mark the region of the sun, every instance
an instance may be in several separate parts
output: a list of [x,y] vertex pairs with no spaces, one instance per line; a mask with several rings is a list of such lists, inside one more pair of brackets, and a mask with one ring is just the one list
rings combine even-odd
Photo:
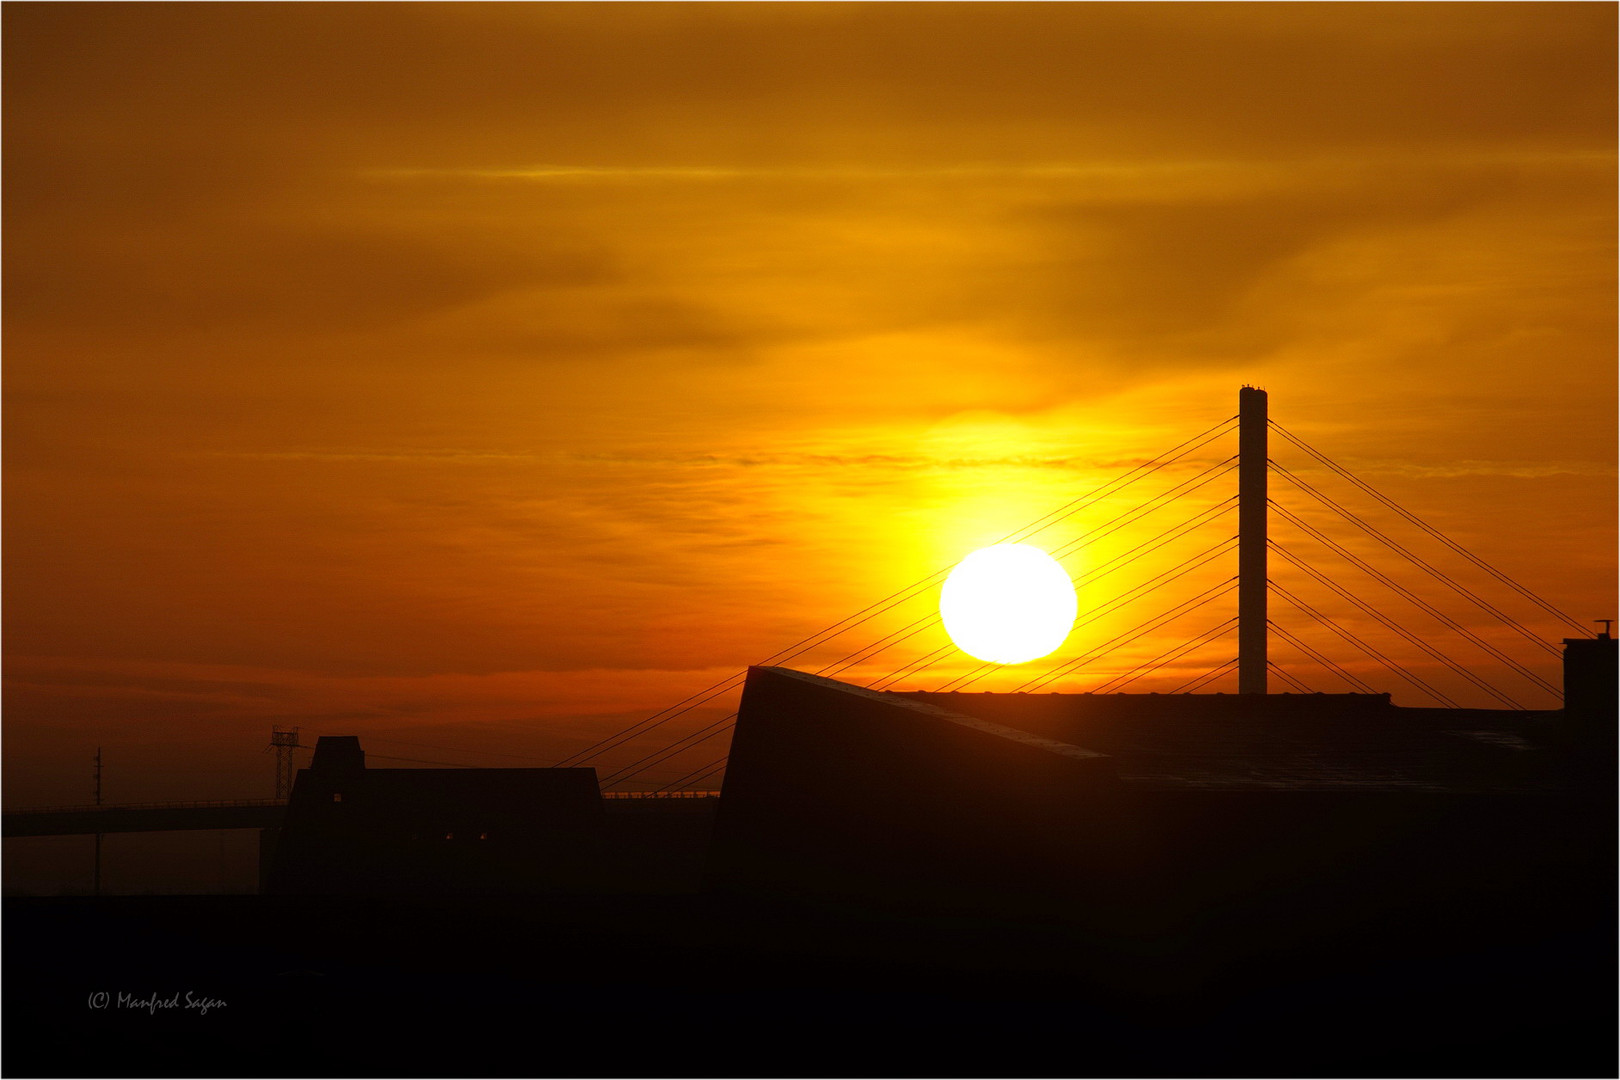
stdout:
[[1018,664],[1048,655],[1063,643],[1073,626],[1077,610],[1076,590],[1064,568],[1046,552],[1028,544],[999,544],[972,552],[953,569],[941,590],[940,609],[947,633],[959,649],[979,659],[1004,664]]

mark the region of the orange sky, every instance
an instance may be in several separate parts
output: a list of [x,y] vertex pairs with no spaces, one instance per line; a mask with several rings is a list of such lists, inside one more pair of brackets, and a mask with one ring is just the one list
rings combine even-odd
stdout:
[[[4,11],[6,802],[81,802],[95,745],[107,746],[111,800],[268,795],[270,723],[362,737],[373,753],[491,764],[547,763],[833,622],[1233,414],[1240,383],[1265,385],[1277,420],[1581,620],[1615,615],[1615,9],[1614,4],[7,5]],[[1131,687],[1165,690],[1221,660],[1218,646],[1165,681]],[[970,663],[955,657],[914,686],[929,690]],[[1566,630],[1516,607],[1550,641]],[[1426,703],[1380,675],[1401,704]],[[1556,682],[1556,659],[1526,655]]]

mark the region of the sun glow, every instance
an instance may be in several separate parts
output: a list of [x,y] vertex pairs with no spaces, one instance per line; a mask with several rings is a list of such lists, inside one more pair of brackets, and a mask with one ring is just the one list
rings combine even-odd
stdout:
[[947,633],[959,649],[979,659],[1004,664],[1018,664],[1050,654],[1062,644],[1072,628],[1077,612],[1077,596],[1071,580],[1060,564],[1043,550],[1027,544],[1000,544],[972,552],[953,569],[941,590],[940,609]]

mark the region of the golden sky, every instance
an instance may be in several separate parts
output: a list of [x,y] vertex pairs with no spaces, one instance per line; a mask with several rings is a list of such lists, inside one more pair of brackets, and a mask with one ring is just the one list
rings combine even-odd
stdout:
[[[110,799],[267,795],[269,724],[361,736],[373,753],[513,765],[530,759],[458,756],[411,743],[556,759],[899,589],[1235,413],[1239,384],[1267,387],[1273,418],[1581,620],[1616,614],[1615,8],[1614,4],[36,4],[4,7],[4,623],[8,805],[81,800],[93,747],[108,746]],[[1167,689],[1219,661],[1218,649],[1165,681],[1131,689]],[[932,670],[923,690],[972,665],[956,658]],[[1550,641],[1568,630],[1515,608]],[[1310,461],[1272,454],[1307,477]]]

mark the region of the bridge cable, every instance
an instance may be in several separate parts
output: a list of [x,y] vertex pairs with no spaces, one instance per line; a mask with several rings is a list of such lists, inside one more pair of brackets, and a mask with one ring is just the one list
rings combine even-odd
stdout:
[[[1233,459],[1229,458],[1219,463],[1157,495],[1151,497],[1143,502],[1084,534],[1068,542],[1064,547],[1071,552],[1080,548],[1111,532],[1116,531],[1118,527],[1123,527],[1118,523],[1138,520],[1157,510],[1191,494],[1204,486],[1226,471],[1230,471],[1230,466],[1222,470],[1221,466],[1229,464]],[[824,674],[835,668],[840,671],[872,657],[908,638],[922,632],[935,622],[940,621],[940,617],[936,612],[917,620],[905,627],[858,649],[839,660],[834,661],[820,669],[816,674]],[[610,739],[603,742],[612,742],[611,746],[603,746],[601,750],[592,756],[597,756],[627,742],[632,738],[637,737],[688,711],[696,706],[721,695],[734,688],[738,679],[744,678],[746,673],[740,675],[734,675],[723,684],[718,684],[721,688],[710,693],[685,708],[676,711],[650,724],[644,722],[639,731],[627,735],[614,741]],[[1196,514],[1191,518],[1170,529],[1151,540],[1125,552],[1120,558],[1138,553],[1144,553],[1156,545],[1158,541],[1171,542],[1190,531],[1194,528],[1204,523],[1203,519],[1213,511],[1219,511],[1207,520],[1212,520],[1225,512],[1220,508],[1226,504],[1223,503]],[[870,688],[876,688],[879,683],[890,685],[904,675],[914,674],[935,662],[954,649],[954,645],[948,645],[924,657],[929,662],[917,667],[915,661],[902,667],[902,668],[888,676],[875,681]],[[1129,592],[1141,590],[1138,596],[1154,591],[1146,585],[1158,580],[1157,577],[1141,585],[1137,586],[1135,590],[1127,590],[1125,596],[1129,597]],[[831,636],[823,638],[813,645],[798,651],[793,656],[800,655],[812,648],[831,640]],[[613,775],[616,779],[603,780],[603,783],[618,782],[633,774],[622,775],[623,769]],[[680,743],[686,741],[682,739],[666,748],[683,750],[690,747],[680,747]],[[892,608],[914,597],[914,594],[888,606]],[[668,759],[665,757],[661,757],[649,764],[655,764]],[[1192,449],[1199,449],[1211,440],[1207,440]],[[879,612],[874,612],[866,618],[874,617]],[[663,752],[659,751],[650,756],[657,756]],[[1229,542],[1224,540],[1219,547]],[[703,728],[700,732],[710,730],[707,728]],[[988,668],[982,670],[988,674]],[[1126,562],[1134,561],[1126,558]],[[1195,556],[1195,560],[1202,556]],[[1106,574],[1101,574],[1097,576],[1106,576]],[[1166,536],[1171,538],[1165,541]],[[581,753],[590,753],[588,750]],[[641,764],[639,761],[632,764]],[[1048,524],[1056,524],[1055,521]],[[1116,565],[1113,569],[1119,569]],[[1229,499],[1227,503],[1233,501]],[[1164,577],[1162,573],[1159,577]],[[1178,490],[1182,488],[1187,490]]]
[[1401,636],[1496,698],[1512,708],[1521,710],[1525,708],[1504,692],[1499,690],[1463,666],[1354,595],[1320,571],[1305,563],[1274,541],[1268,541],[1269,546],[1290,562],[1358,607]]
[[[1128,603],[1140,598],[1207,564],[1230,548],[1234,538],[1228,538],[1207,549],[1183,563],[1178,572],[1174,567],[1147,581],[1133,587],[1120,596],[1108,601],[1087,613],[1088,617],[1076,624],[1076,628],[1086,625],[1118,609]],[[645,770],[693,747],[721,733],[718,729],[724,725],[728,727],[737,714],[733,712],[731,715],[691,734],[620,769],[600,781],[604,786],[622,782]],[[978,677],[988,674],[991,669],[1005,665],[987,664],[976,670],[979,674],[967,682],[977,681]],[[955,649],[955,645],[947,645],[928,655],[943,654]],[[938,692],[943,692],[958,680],[953,680]],[[899,670],[904,673],[907,668],[912,668],[914,664],[905,665]],[[927,622],[938,617],[933,615],[918,622]],[[887,681],[889,677],[875,681],[874,685]],[[1145,670],[1140,674],[1148,674]],[[914,629],[911,633],[919,632]],[[1138,595],[1132,596],[1132,592]]]
[[678,740],[620,768],[599,780],[599,785],[606,786],[621,782],[719,735],[732,727],[738,714],[734,711],[726,716],[692,732]]
[[[1085,627],[1174,582],[1224,555],[1235,542],[1235,538],[1228,538],[1150,579],[1128,589],[1123,593],[1093,608],[1076,621],[1070,632]],[[1006,665],[990,661],[947,682],[934,692],[945,692],[952,689],[960,689],[955,684],[967,685]]]
[[[1077,588],[1087,587],[1151,552],[1174,542],[1200,526],[1214,520],[1235,509],[1235,496],[1223,503],[1203,510],[1177,525],[1093,568],[1080,576],[1075,583]],[[881,639],[875,645],[887,641],[882,647],[847,663],[836,661],[816,673],[827,674],[830,668],[837,664],[836,674],[867,660],[934,624],[943,620],[937,611],[888,636],[896,640]],[[893,685],[903,674],[914,674],[905,670],[911,663],[867,685],[869,689],[880,689],[879,684]],[[948,645],[935,651],[941,658],[955,646]],[[934,657],[931,652],[922,659]],[[1074,628],[1085,624],[1077,623]]]
[[1301,693],[1312,694],[1317,692],[1312,690],[1301,680],[1287,672],[1278,665],[1268,660],[1266,666],[1275,675]]
[[1272,580],[1267,579],[1269,589],[1286,600],[1289,604],[1319,623],[1379,663],[1392,674],[1405,680],[1435,700],[1450,708],[1460,708],[1461,706],[1399,663],[1365,642],[1332,618]]
[[1273,632],[1318,664],[1339,677],[1357,691],[1370,694],[1377,693],[1373,688],[1333,660],[1296,637],[1280,624],[1268,619],[1267,624]]
[[1234,577],[1174,606],[1082,655],[1071,659],[1015,687],[1013,692],[1028,692],[1046,685],[1058,678],[1068,675],[1108,655],[1115,649],[1133,643],[1142,637],[1163,627],[1178,618],[1235,589],[1237,585]]
[[1214,681],[1237,666],[1239,658],[1234,657],[1170,691],[1171,694],[1190,693]]
[[1234,615],[1194,639],[1174,647],[1156,658],[1118,675],[1093,689],[1090,693],[1120,693],[1124,687],[1209,643],[1229,631],[1238,620]]
[[1562,700],[1562,693],[1544,679],[1389,577],[1283,507],[1273,506],[1281,515],[1297,527],[1372,577],[1432,616],[1543,690]]
[[[1173,542],[1191,531],[1197,526],[1212,521],[1233,509],[1233,505],[1219,504],[1197,514],[1180,524],[1094,568],[1083,575],[1077,583],[1077,587],[1087,586],[1119,569],[1150,551]],[[884,689],[937,663],[956,648],[953,643],[948,643],[868,684],[869,689]],[[1092,609],[1083,615],[1071,630],[1077,629],[1091,621],[1088,617],[1105,607],[1125,600],[1134,589],[1144,589],[1156,579],[1150,579],[1100,606]],[[1205,521],[1199,521],[1213,510],[1220,511]],[[932,621],[940,621],[937,613],[932,617]]]
[[[1234,415],[1181,443],[1153,459],[1121,475],[1117,480],[1121,480],[1139,470],[1147,469],[1142,475],[1120,485],[1121,489],[1177,460],[1230,433],[1239,416]],[[1030,529],[1021,539],[1026,539],[1086,507],[1078,504],[1085,502],[1087,507],[1101,497],[1100,493],[1117,481],[1111,481],[1101,487],[1062,506],[1037,519],[1028,526],[1011,534],[998,543],[1006,542],[1018,534]],[[1032,528],[1049,517],[1054,520]]]
[[[1002,540],[1021,535],[1025,539],[1094,504],[1102,498],[1104,493],[1114,494],[1150,474],[1200,449],[1229,432],[1230,419],[1190,439],[1169,451],[1083,496],[1011,533]],[[735,689],[739,681],[746,678],[746,672],[733,676],[664,710],[668,715],[655,714],[647,719],[564,760],[560,765],[576,761],[590,760],[650,731],[704,703]],[[1073,550],[1132,521],[1137,520],[1199,489],[1229,469],[1233,456],[1223,461],[1157,495],[1064,545],[1067,550]],[[837,629],[841,624],[835,624],[827,630],[837,630],[832,633],[825,631],[812,635],[768,658],[764,663],[782,657],[782,653],[794,650],[786,659],[791,659],[803,654],[885,611],[914,598],[940,577],[948,574],[953,567],[939,572],[843,620],[850,625]],[[861,654],[875,655],[892,645],[925,629],[936,616],[927,616],[877,642],[861,647],[842,659],[822,668],[818,675],[846,660],[851,662],[844,666],[852,666],[861,659]],[[634,774],[621,769],[602,783],[619,782]],[[682,746],[685,737],[664,749],[679,753],[697,743]],[[648,757],[657,757],[649,765],[657,764],[673,755],[659,756],[665,751],[658,751]],[[644,758],[625,768],[633,768],[649,758]],[[897,640],[882,645],[889,636]],[[1141,471],[1141,475],[1132,477],[1130,473]],[[704,728],[695,734],[706,732],[710,728]],[[881,648],[873,650],[873,646],[881,644]],[[1111,487],[1115,490],[1106,492]]]
[[1090,654],[1070,661],[1015,688],[1015,692],[1026,692],[1034,690],[1106,656],[1114,647],[1132,643],[1147,634],[1153,632],[1237,588],[1236,578],[1232,578],[1170,609],[1160,617],[1145,622],[1093,650]]
[[1584,636],[1592,636],[1592,632],[1584,625],[1506,574],[1492,566],[1437,529],[1405,509],[1361,479],[1275,422],[1268,421],[1271,427],[1300,449],[1404,518],[1548,612],[1574,628]]
[[1098,526],[1055,548],[1051,554],[1055,558],[1059,558],[1146,517],[1202,488],[1237,467],[1236,454],[1208,467],[1202,472],[1179,483],[1110,521]]
[[[1010,533],[996,543],[1028,539],[1109,495],[1114,494],[1228,434],[1235,417],[1231,417],[1070,502]],[[765,658],[757,666],[793,659],[921,593],[949,573],[954,565],[935,573]],[[589,760],[659,726],[701,704],[733,689],[747,676],[745,672],[731,676],[670,706],[627,728],[563,759],[558,766]]]
[[[1122,678],[1121,686],[1144,676],[1174,660],[1213,640],[1230,629],[1236,618],[1229,618],[1203,634],[1199,635],[1190,642],[1184,643],[1155,659],[1113,678],[1110,683],[1118,682]],[[729,755],[694,770],[657,790],[662,791],[678,788],[683,784],[700,782],[723,767]],[[1195,678],[1192,682],[1201,685],[1210,681],[1234,666],[1238,661],[1234,658]],[[1175,612],[1175,607],[1170,610],[1175,613],[1174,618],[1187,613],[1216,598],[1211,596],[1185,611]],[[1229,592],[1233,586],[1228,582],[1226,588],[1220,592]],[[610,778],[603,783],[618,782],[615,778]],[[1159,622],[1160,626],[1172,620],[1166,619]],[[736,714],[726,720],[733,720]],[[1147,620],[1150,624],[1156,620]],[[1177,607],[1184,607],[1185,602]],[[628,776],[617,779],[624,779]],[[1182,684],[1188,686],[1192,684]]]
[[1214,521],[1236,509],[1238,496],[1234,495],[1223,502],[1208,508],[1148,541],[1088,570],[1076,582],[1076,587],[1089,586],[1149,553],[1171,543],[1202,525]]
[[1347,509],[1277,463],[1271,462],[1271,468],[1289,482],[1360,529],[1502,622],[1543,650],[1553,655],[1558,655],[1558,650],[1529,628],[1474,593],[1449,575],[1428,563],[1385,535],[1352,511]]
[[950,653],[958,650],[954,643],[948,643],[900,668],[890,674],[867,685],[866,689],[885,690],[902,679],[926,669],[941,661]]
[[717,759],[693,770],[684,776],[656,790],[660,792],[678,789],[682,785],[699,783],[725,767],[729,759],[729,753]]
[[[1199,526],[1215,519],[1221,516],[1235,508],[1235,496],[1223,503],[1206,509],[1194,515],[1190,518],[1166,530],[1155,537],[1135,547],[1092,569],[1082,576],[1079,584],[1090,584],[1114,572],[1160,546],[1168,544],[1192,531]],[[829,669],[836,668],[835,674],[855,665],[868,660],[896,644],[927,628],[927,625],[937,623],[941,621],[939,614],[936,612],[915,621],[906,627],[857,650],[839,661],[835,661],[816,672],[818,674],[827,674]],[[507,752],[482,751],[465,748],[457,748],[434,744],[425,744],[404,740],[379,738],[375,741],[387,743],[411,746],[419,746],[430,749],[439,749],[476,756],[495,756],[515,758],[522,760],[552,760],[548,758],[541,758],[531,755],[515,754]],[[391,757],[387,755],[373,754],[372,756],[388,760],[396,760],[427,764],[440,764],[463,768],[474,767],[452,763],[432,761],[424,759]],[[1161,494],[1120,515],[1094,530],[1093,532],[1103,529],[1130,516],[1157,499],[1162,498]],[[734,687],[730,685],[718,684],[724,686],[718,693],[704,697],[702,701],[693,702],[694,706],[721,694]],[[1171,500],[1175,501],[1181,497],[1191,493],[1205,484],[1198,484],[1197,486]],[[694,695],[675,704],[671,709],[690,701],[700,695]],[[955,646],[948,645],[944,649],[935,651],[942,653],[951,651]],[[905,669],[911,667],[910,663],[891,675],[905,673]],[[1068,546],[1071,550],[1079,550],[1075,541],[1071,541]],[[701,734],[709,730],[708,726],[693,734]],[[739,676],[733,676],[726,683],[734,683]],[[636,734],[643,734],[651,728],[647,728]],[[678,741],[676,745],[686,740],[682,739]],[[649,756],[657,756],[661,751]],[[1192,480],[1196,480],[1200,477],[1195,476]],[[604,785],[610,780],[603,780]],[[1146,514],[1138,516],[1137,520]],[[569,760],[565,758],[564,765]],[[683,750],[691,747],[682,747]],[[1109,532],[1115,531],[1109,528]],[[1084,540],[1085,536],[1079,538]],[[564,767],[561,765],[553,767]],[[684,712],[689,710],[680,710]]]
[[1452,708],[1462,708],[1456,702],[1393,659],[1386,656],[1326,615],[1293,594],[1273,580],[1267,580],[1271,590],[1281,596],[1297,609],[1320,623],[1385,666],[1389,671],[1404,679],[1443,705]]
[[[1128,589],[1082,614],[1071,627],[1070,634],[1091,624],[1117,611],[1209,563],[1229,550],[1236,538],[1227,538],[1184,561]],[[994,661],[988,661],[978,667],[960,675],[934,692],[944,692],[953,688],[952,684],[963,679],[976,680],[994,669],[1008,666]]]

